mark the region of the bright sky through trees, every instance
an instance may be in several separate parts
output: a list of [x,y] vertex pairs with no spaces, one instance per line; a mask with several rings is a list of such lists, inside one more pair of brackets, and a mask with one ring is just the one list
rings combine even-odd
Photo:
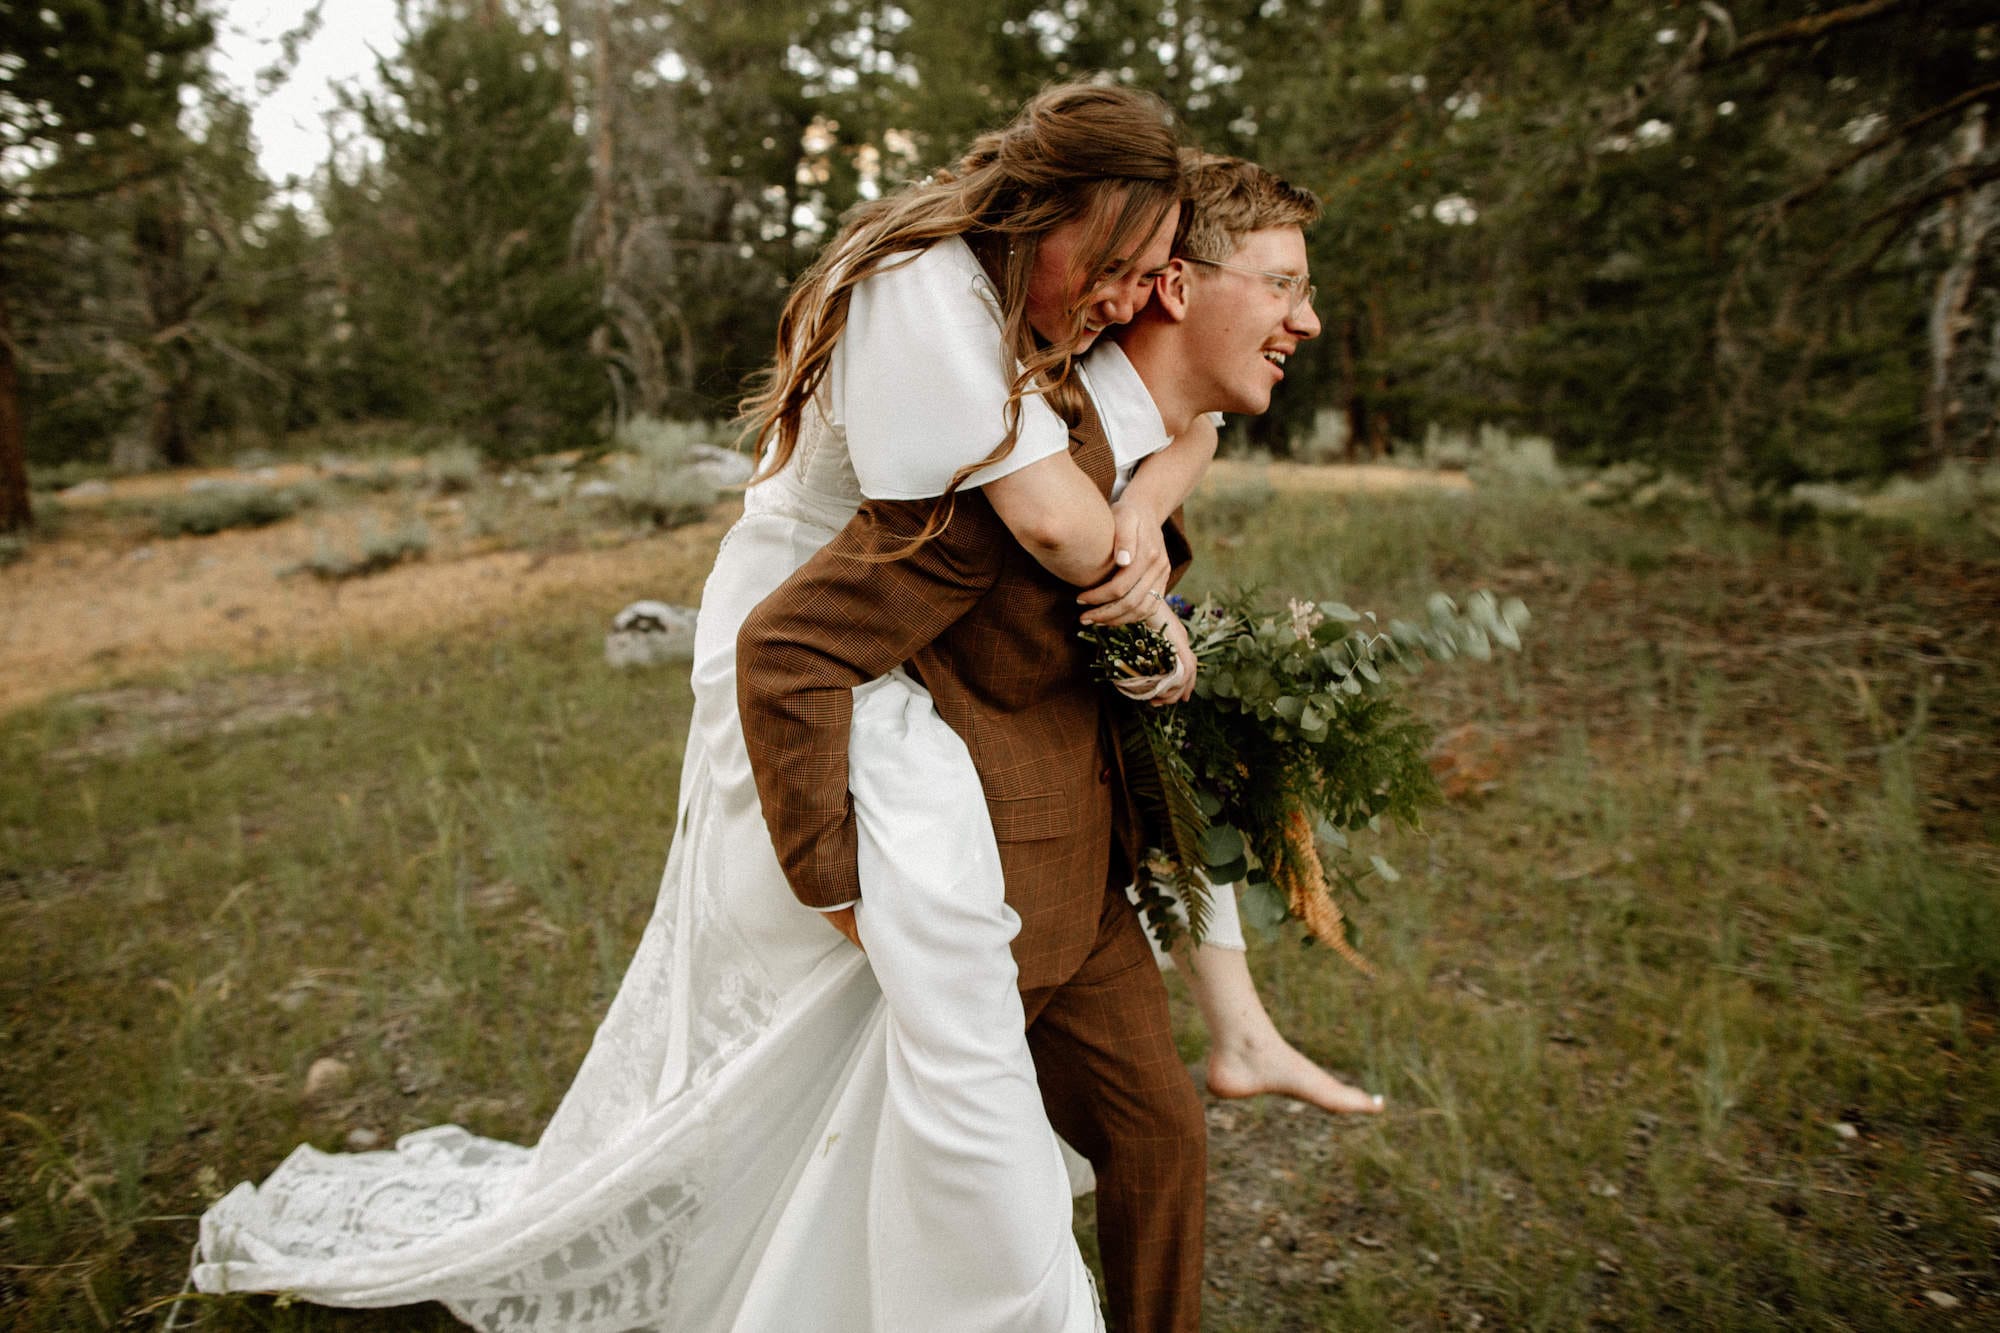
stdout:
[[223,0],[216,52],[216,67],[252,109],[259,160],[266,174],[281,186],[289,175],[307,179],[327,155],[328,139],[324,115],[335,107],[335,85],[372,82],[377,55],[395,56],[399,43],[394,0],[328,0],[319,30],[300,48],[299,61],[289,78],[266,95],[259,92],[258,72],[280,61],[282,35],[298,27],[311,5],[309,0]]

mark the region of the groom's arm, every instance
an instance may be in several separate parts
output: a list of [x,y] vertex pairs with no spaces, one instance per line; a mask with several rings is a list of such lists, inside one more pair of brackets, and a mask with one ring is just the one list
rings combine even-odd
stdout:
[[861,896],[856,859],[857,831],[847,779],[853,689],[908,661],[968,612],[997,578],[1009,535],[981,493],[960,492],[945,531],[905,557],[890,559],[924,528],[933,501],[867,501],[842,532],[759,605],[738,632],[738,705],[750,761],[773,846],[796,896],[808,906],[825,909],[853,902]]

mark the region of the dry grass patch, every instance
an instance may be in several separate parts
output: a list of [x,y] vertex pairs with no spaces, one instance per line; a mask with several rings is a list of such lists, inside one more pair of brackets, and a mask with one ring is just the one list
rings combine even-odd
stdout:
[[319,715],[332,704],[334,695],[325,682],[304,676],[236,675],[194,681],[184,687],[130,686],[74,694],[62,705],[72,716],[77,738],[48,751],[50,760],[65,763],[114,755],[130,757],[157,746],[170,746],[208,736],[229,736]]

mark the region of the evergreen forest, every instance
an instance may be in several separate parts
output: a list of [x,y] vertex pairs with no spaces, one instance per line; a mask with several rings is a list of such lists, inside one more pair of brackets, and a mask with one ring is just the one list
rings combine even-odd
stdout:
[[[769,350],[784,290],[854,204],[923,174],[1050,80],[1097,74],[1159,91],[1203,147],[1254,157],[1323,196],[1328,214],[1311,241],[1324,336],[1303,351],[1270,417],[1237,426],[1242,445],[1376,458],[1436,427],[1497,426],[1547,437],[1568,462],[1642,460],[1745,495],[1817,479],[1866,479],[1991,458],[2000,428],[2000,198],[2000,17],[1982,0],[1861,0],[1857,3],[1448,0],[411,0],[398,45],[330,118],[326,157],[309,177],[276,182],[259,173],[247,98],[216,73],[217,0],[36,0],[0,7],[0,529],[31,522],[29,468],[116,462],[123,470],[222,459],[314,427],[385,420],[443,426],[499,459],[589,444],[631,417],[726,419]],[[286,38],[291,49],[339,14],[322,0]],[[291,75],[282,56],[259,80],[266,89]]]

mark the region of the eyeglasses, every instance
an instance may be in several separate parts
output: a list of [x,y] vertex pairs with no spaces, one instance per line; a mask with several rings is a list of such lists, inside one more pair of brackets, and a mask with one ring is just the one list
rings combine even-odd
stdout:
[[1188,257],[1188,262],[1251,275],[1266,279],[1274,289],[1291,297],[1293,302],[1291,309],[1295,311],[1302,306],[1312,306],[1317,290],[1306,275],[1285,274],[1199,258]]

